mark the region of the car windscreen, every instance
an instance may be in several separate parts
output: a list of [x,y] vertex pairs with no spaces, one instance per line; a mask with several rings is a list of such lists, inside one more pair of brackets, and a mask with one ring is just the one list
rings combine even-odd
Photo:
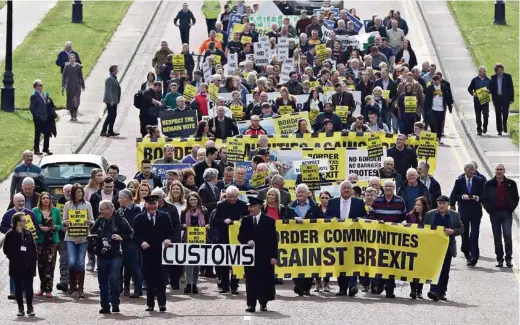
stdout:
[[43,175],[46,179],[68,179],[72,177],[86,177],[90,178],[91,169],[100,168],[97,164],[90,163],[76,162],[59,162],[61,163],[56,163],[44,165],[41,167]]

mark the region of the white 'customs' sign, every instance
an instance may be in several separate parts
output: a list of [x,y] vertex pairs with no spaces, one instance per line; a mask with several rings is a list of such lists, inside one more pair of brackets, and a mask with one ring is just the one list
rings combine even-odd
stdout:
[[162,265],[178,265],[201,266],[254,266],[254,248],[247,245],[219,244],[195,244],[173,243],[167,247],[163,247],[162,260]]
[[228,74],[230,75],[237,69],[238,65],[238,54],[236,53],[231,53],[233,54],[229,54],[228,59],[227,70],[228,68]]
[[289,38],[281,37],[279,37],[277,43],[277,49],[278,59],[282,61],[288,58],[289,58]]

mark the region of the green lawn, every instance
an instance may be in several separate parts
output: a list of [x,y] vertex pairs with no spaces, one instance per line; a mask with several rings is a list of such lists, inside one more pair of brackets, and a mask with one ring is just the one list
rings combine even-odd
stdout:
[[0,0],[0,10],[2,8],[7,4],[7,0]]
[[[123,18],[132,2],[128,1],[84,1],[84,24],[71,24],[71,1],[59,1],[49,12],[39,25],[31,32],[21,45],[17,47],[13,55],[13,70],[15,78],[17,113],[0,113],[0,120],[2,124],[0,131],[0,180],[5,179],[20,160],[21,154],[25,149],[32,149],[33,133],[32,119],[28,111],[18,109],[27,109],[32,91],[32,82],[36,79],[42,79],[46,91],[50,92],[57,107],[63,108],[65,104],[65,97],[61,95],[61,77],[59,67],[55,65],[56,56],[63,48],[64,43],[69,40],[74,43],[74,48],[79,54],[83,64],[85,77],[89,75],[90,71]],[[0,63],[0,71],[4,71],[4,64]]]
[[[42,79],[46,92],[50,92],[57,107],[64,108],[65,104],[65,96],[61,96],[61,77],[59,67],[55,65],[57,55],[63,48],[64,42],[71,40],[74,44],[74,50],[79,53],[83,66],[83,74],[87,77],[107,43],[117,28],[132,2],[128,1],[83,1],[84,24],[71,24],[71,1],[58,1],[42,21],[28,36],[21,45],[17,47],[13,54],[13,69],[16,91],[15,107],[22,109],[28,109],[30,96],[33,90],[32,83],[35,79]],[[3,62],[0,66],[0,71],[4,70]]]
[[519,136],[520,138],[519,129],[519,123],[520,123],[518,114],[514,114],[509,117],[508,122],[508,128],[509,134],[516,145],[519,145],[520,141]]

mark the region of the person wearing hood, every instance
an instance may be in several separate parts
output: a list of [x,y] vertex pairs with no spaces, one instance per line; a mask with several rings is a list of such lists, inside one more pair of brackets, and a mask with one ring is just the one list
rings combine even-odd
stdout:
[[342,131],[343,129],[343,124],[340,117],[334,113],[333,112],[333,107],[331,103],[326,103],[324,106],[324,111],[321,113],[317,115],[314,125],[312,127],[315,133],[319,132],[323,127],[323,123],[325,119],[330,119],[333,125],[333,131]]
[[152,66],[155,70],[155,72],[158,81],[161,81],[161,66],[167,61],[168,55],[174,55],[173,51],[169,48],[168,43],[167,41],[163,41],[162,40],[160,49],[156,52],[152,60]]
[[419,181],[419,174],[415,168],[409,168],[406,173],[406,179],[398,190],[397,195],[403,198],[405,202],[406,207],[406,211],[409,212],[414,208],[415,204],[415,200],[419,197],[425,197],[425,198],[431,207],[431,197],[428,188],[424,184]]
[[397,189],[401,188],[402,184],[402,176],[398,173],[394,167],[394,159],[391,157],[386,157],[383,161],[383,167],[379,169],[378,174],[379,178],[382,179],[394,179]]

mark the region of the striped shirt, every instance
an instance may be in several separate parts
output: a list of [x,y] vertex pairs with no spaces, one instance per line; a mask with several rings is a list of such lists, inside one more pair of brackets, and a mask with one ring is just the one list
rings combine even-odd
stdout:
[[406,205],[404,200],[402,197],[394,195],[390,201],[387,201],[383,194],[375,199],[370,208],[369,217],[372,219],[381,220],[387,222],[401,222],[405,220],[406,214]]

